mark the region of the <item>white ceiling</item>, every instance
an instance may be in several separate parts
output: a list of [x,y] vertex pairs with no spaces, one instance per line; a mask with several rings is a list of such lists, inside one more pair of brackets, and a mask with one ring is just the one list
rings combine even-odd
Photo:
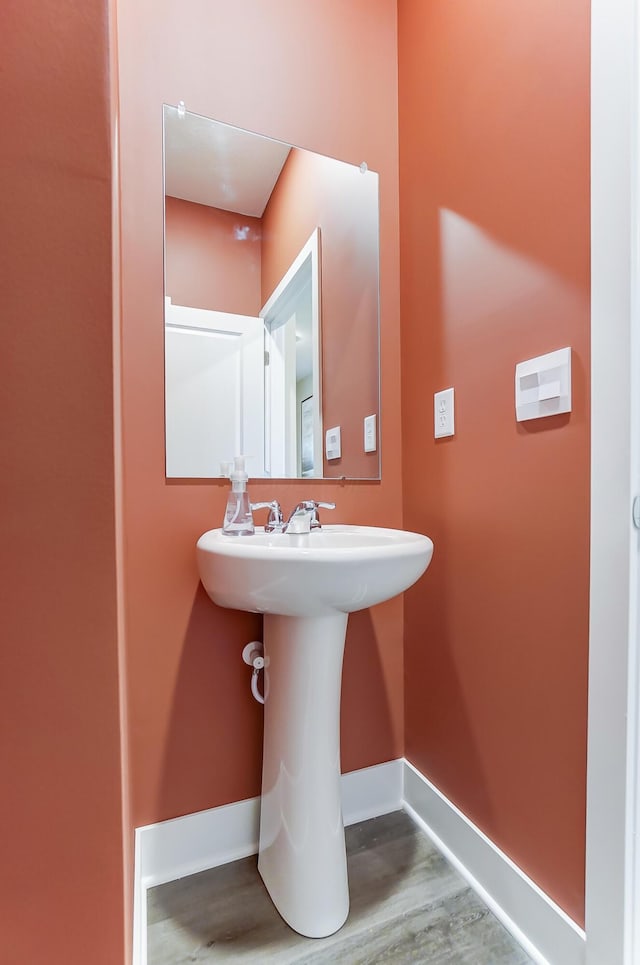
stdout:
[[289,145],[187,112],[180,116],[179,108],[164,106],[165,140],[165,193],[174,197],[250,216],[261,217],[290,150]]

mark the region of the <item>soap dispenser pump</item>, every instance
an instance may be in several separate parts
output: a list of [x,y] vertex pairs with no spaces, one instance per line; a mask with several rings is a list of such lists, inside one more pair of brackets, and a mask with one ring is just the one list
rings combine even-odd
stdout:
[[255,530],[251,508],[246,486],[248,475],[245,469],[245,456],[235,456],[233,469],[230,473],[232,487],[228,497],[222,530],[225,535],[252,535]]

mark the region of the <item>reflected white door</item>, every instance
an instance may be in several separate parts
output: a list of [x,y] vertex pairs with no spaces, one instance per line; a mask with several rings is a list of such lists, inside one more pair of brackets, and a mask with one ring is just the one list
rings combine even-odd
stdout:
[[165,319],[165,401],[166,425],[166,473],[168,477],[219,477],[221,463],[231,461],[235,455],[245,454],[249,476],[264,475],[264,383],[263,320],[259,318],[174,305],[166,298]]

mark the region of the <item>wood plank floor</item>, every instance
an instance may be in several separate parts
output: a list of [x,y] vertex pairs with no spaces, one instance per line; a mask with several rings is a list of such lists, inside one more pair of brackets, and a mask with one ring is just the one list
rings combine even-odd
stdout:
[[248,965],[317,965],[328,962],[343,965],[396,965],[415,963],[444,965],[523,965],[532,961],[407,815],[400,811],[349,827],[346,832],[351,905],[349,919],[339,932],[325,939],[309,939],[299,936],[286,925],[273,906],[257,872],[255,856],[148,890],[148,965],[216,965],[221,962]]

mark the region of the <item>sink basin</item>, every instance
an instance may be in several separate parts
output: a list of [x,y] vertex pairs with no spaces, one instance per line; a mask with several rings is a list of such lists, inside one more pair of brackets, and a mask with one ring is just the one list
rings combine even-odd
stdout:
[[308,534],[269,534],[259,530],[253,536],[226,536],[219,529],[206,532],[197,542],[197,558],[201,580],[210,598],[220,606],[264,613],[264,741],[258,870],[280,915],[294,929],[307,937],[325,937],[340,929],[349,912],[349,897],[340,790],[340,702],[342,665],[348,614],[384,601],[407,589],[424,573],[431,559],[434,544],[427,536],[391,529],[329,524]]
[[208,531],[198,540],[197,551],[201,580],[211,599],[220,606],[257,612],[294,616],[313,616],[338,611],[344,613],[360,610],[393,597],[414,583],[426,569],[433,551],[432,541],[421,534],[375,527],[340,525],[328,525],[307,535],[271,534],[258,530],[254,536],[230,537],[217,530]]

